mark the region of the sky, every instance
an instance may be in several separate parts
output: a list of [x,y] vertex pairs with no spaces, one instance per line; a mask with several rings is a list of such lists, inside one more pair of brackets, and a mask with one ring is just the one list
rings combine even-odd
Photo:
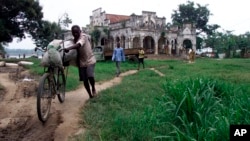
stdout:
[[[44,18],[42,19],[57,22],[58,20],[65,12],[68,13],[70,19],[72,19],[72,23],[70,26],[76,24],[84,28],[90,21],[90,16],[92,15],[92,11],[98,8],[100,8],[107,13],[111,14],[130,15],[133,13],[141,16],[142,11],[149,11],[156,12],[158,17],[165,17],[167,22],[171,22],[171,15],[173,12],[173,10],[177,10],[179,4],[184,4],[188,1],[186,0],[148,0],[90,0],[86,1],[80,0],[39,0],[40,4],[43,8]],[[245,32],[250,31],[250,10],[249,6],[250,2],[249,0],[190,0],[195,3],[199,3],[203,6],[207,4],[207,7],[212,14],[209,18],[209,24],[217,24],[221,26],[221,29],[228,30],[233,30],[236,35],[240,34],[244,34]],[[8,46],[8,48],[18,48],[31,49],[35,48],[35,46],[30,38],[28,38],[19,42],[15,39]]]

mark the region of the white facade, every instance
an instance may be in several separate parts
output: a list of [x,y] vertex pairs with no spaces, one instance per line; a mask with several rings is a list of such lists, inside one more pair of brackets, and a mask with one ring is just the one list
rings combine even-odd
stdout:
[[[98,44],[110,49],[114,48],[117,42],[120,42],[122,47],[127,48],[134,48],[143,47],[147,53],[161,54],[176,55],[180,54],[180,52],[189,48],[196,50],[196,28],[190,24],[186,24],[181,27],[173,27],[167,31],[166,27],[166,21],[165,17],[157,17],[156,12],[142,11],[142,14],[140,15],[131,14],[130,16],[110,14],[108,14],[100,8],[98,8],[92,12],[92,16],[90,16],[90,20],[89,31],[91,32],[95,27],[99,27],[97,28],[102,31],[100,40]],[[105,28],[109,30],[109,35],[104,34],[103,29]]]

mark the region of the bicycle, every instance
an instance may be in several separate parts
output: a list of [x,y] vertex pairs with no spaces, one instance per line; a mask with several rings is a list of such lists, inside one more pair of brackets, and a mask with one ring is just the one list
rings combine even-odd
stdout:
[[[49,116],[52,100],[53,98],[54,100],[57,94],[58,99],[60,103],[63,103],[65,99],[65,94],[66,78],[63,67],[49,65],[48,67],[44,67],[44,73],[39,82],[38,88],[37,99],[37,112],[39,120],[44,123],[46,122]],[[64,54],[63,57],[64,59]]]

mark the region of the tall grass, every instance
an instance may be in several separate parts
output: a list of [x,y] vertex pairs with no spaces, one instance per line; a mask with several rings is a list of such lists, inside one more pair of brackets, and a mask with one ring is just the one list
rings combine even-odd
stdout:
[[154,60],[145,60],[146,67],[153,67],[166,75],[162,77],[150,70],[142,70],[135,74],[124,78],[121,84],[101,92],[99,97],[87,102],[82,111],[83,118],[81,124],[86,130],[85,134],[74,138],[74,140],[85,140],[92,141],[100,140],[104,141],[115,140],[143,140],[147,141],[160,140],[198,140],[229,140],[229,124],[249,124],[249,108],[248,104],[250,91],[249,70],[249,60],[240,59],[232,60],[222,60],[202,59],[193,64],[189,64],[180,60],[164,60],[160,61]]
[[[250,117],[248,102],[245,87],[237,86],[227,82],[212,79],[202,78],[195,78],[197,79],[171,81],[167,81],[165,85],[165,90],[166,94],[163,96],[166,98],[161,99],[159,103],[164,103],[167,111],[171,113],[171,120],[166,122],[173,128],[171,133],[164,136],[158,137],[161,138],[167,137],[169,138],[171,137],[175,140],[209,140],[229,140],[229,124],[250,124],[249,115]],[[166,115],[163,112],[162,115]]]

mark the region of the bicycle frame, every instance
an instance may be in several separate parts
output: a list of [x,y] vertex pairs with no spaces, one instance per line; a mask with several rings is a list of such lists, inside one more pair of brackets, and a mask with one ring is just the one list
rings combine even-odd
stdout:
[[[63,66],[50,65],[45,67],[44,66],[44,71],[43,75],[40,80],[39,83],[38,93],[37,98],[37,111],[38,117],[41,122],[45,123],[49,116],[49,113],[51,105],[51,101],[57,96],[60,103],[63,103],[65,99],[65,93],[66,79],[68,78],[65,79],[65,71]],[[64,62],[64,53],[63,51],[62,61]],[[67,77],[68,69],[68,67],[67,66],[66,73],[66,77]],[[41,50],[45,52],[47,50]]]
[[57,69],[61,69],[58,67],[54,66],[50,66],[48,67],[44,67],[44,73],[48,73],[49,75],[49,80],[52,86],[51,89],[52,87],[53,92],[51,96],[52,96],[54,99],[57,93],[58,85],[58,83],[57,85],[58,79],[58,74],[59,76],[58,71]]

